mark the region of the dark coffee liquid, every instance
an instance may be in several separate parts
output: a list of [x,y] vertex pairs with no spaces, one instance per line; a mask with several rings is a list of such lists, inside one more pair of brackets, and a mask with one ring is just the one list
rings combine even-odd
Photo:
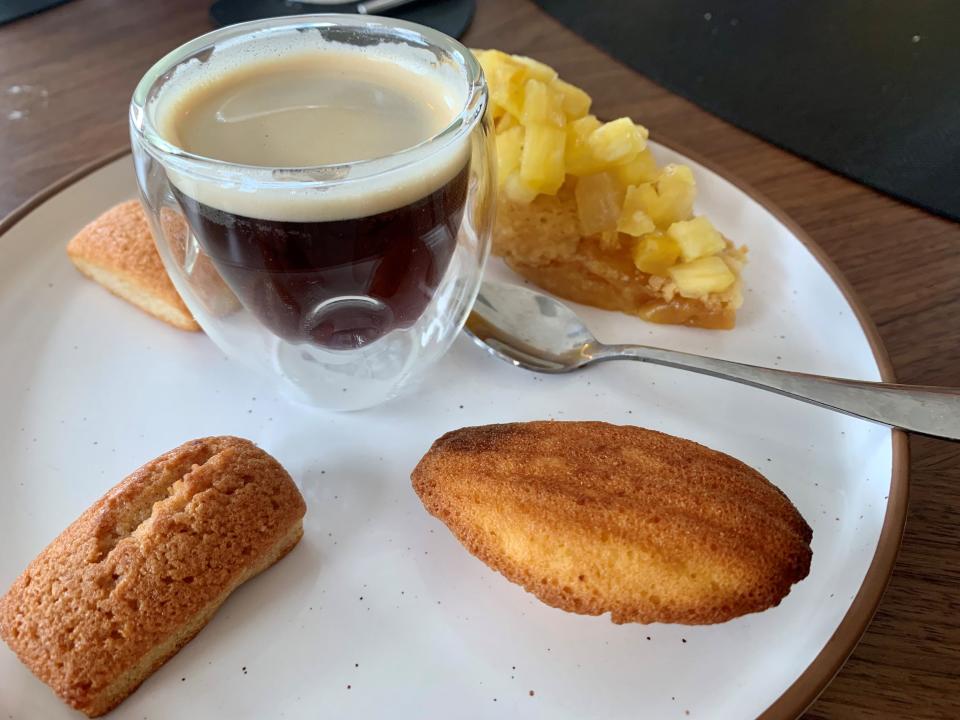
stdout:
[[424,197],[399,208],[360,218],[333,221],[297,222],[256,219],[231,213],[202,204],[175,189],[175,193],[194,234],[222,277],[245,306],[275,334],[292,343],[311,343],[330,349],[352,349],[372,342],[394,329],[413,326],[431,300],[452,258],[466,200],[469,164],[443,186]]

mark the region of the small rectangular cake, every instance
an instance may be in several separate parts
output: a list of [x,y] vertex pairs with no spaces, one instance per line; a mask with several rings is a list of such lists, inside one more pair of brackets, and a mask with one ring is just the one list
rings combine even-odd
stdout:
[[[67,254],[78,270],[116,295],[130,302],[155,317],[183,330],[196,331],[200,328],[169,278],[158,253],[145,211],[138,200],[130,200],[110,209],[84,227],[67,245]],[[175,221],[186,231],[182,218],[176,217]]]
[[68,704],[94,718],[114,708],[203,628],[234,588],[279,560],[296,545],[303,533],[304,499],[288,474],[275,459],[246,440],[232,437],[211,437],[188,442],[144,465],[99,499],[42,551],[0,600],[0,635],[25,665]]

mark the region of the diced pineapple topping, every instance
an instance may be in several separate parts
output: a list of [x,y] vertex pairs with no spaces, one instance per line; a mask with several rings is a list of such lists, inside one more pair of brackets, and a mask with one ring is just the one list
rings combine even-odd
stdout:
[[496,134],[501,134],[515,127],[522,127],[517,117],[509,113],[505,112],[499,116],[495,124]]
[[513,202],[524,204],[529,204],[537,197],[538,191],[528,186],[521,177],[519,169],[508,175],[504,181],[503,190],[507,198]]
[[680,255],[680,248],[673,239],[659,232],[654,232],[639,239],[636,243],[633,250],[633,258],[635,266],[642,271],[653,275],[666,276],[669,268],[675,265]]
[[655,180],[660,172],[649,149],[645,149],[629,162],[614,167],[614,173],[624,186],[637,185]]
[[564,154],[566,139],[565,131],[561,128],[543,124],[525,126],[525,133],[521,157],[520,175],[527,186],[539,192],[550,194],[555,194],[563,183],[565,178]]
[[522,107],[524,84],[527,76],[519,62],[514,61],[510,55],[496,50],[489,50],[476,54],[486,77],[490,94],[491,103],[494,116],[507,113],[519,118]]
[[647,133],[646,129],[635,125],[631,119],[625,117],[605,124],[590,134],[586,142],[594,156],[601,161],[610,164],[626,163],[632,160],[646,147]]
[[604,124],[590,113],[591,99],[586,92],[560,79],[554,69],[538,61],[493,50],[475,51],[488,82],[491,114],[495,121],[498,183],[504,198],[513,203],[529,204],[540,194],[556,195],[563,186],[572,187],[581,236],[594,239],[603,251],[620,253],[628,248],[637,271],[662,278],[659,287],[670,279],[681,297],[694,299],[729,290],[736,281],[742,257],[705,217],[692,215],[696,186],[691,168],[673,163],[660,168],[647,146],[648,130],[625,117]]
[[696,190],[695,182],[689,167],[671,164],[664,167],[654,185],[655,194],[647,192],[648,203],[647,211],[658,227],[665,229],[675,222],[688,219],[692,216],[694,199]]
[[675,283],[680,294],[685,297],[692,298],[701,298],[712,293],[722,292],[730,287],[736,281],[736,277],[724,261],[719,256],[701,257],[701,258],[670,267],[668,271],[670,277]]
[[523,144],[524,130],[522,126],[515,126],[496,136],[497,171],[498,183],[501,188],[510,174],[519,169]]
[[557,79],[552,83],[553,89],[560,93],[562,100],[562,109],[570,119],[578,119],[587,115],[592,104],[592,100],[588,94],[579,88],[564,81]]
[[572,175],[581,176],[594,174],[602,171],[608,166],[594,157],[587,143],[589,136],[603,124],[593,115],[588,115],[574,121],[567,126],[566,165],[566,172]]
[[680,248],[682,260],[686,262],[717,254],[725,248],[726,244],[721,234],[717,231],[706,217],[700,216],[690,220],[673,223],[667,230],[667,234],[676,241]]
[[566,124],[566,117],[562,108],[563,99],[561,95],[547,86],[544,82],[532,78],[526,81],[522,113],[520,119],[521,124],[527,127],[534,125],[542,125],[546,124],[561,127]]
[[526,56],[515,55],[513,56],[506,56],[522,66],[528,77],[533,78],[545,83],[551,83],[558,79],[558,73],[551,67],[541,62]]
[[614,177],[609,173],[600,173],[579,178],[575,187],[575,194],[581,233],[585,236],[616,230],[623,202],[623,191]]
[[573,121],[569,127],[572,135],[580,142],[585,145],[587,139],[592,133],[604,124],[593,115],[587,115]]
[[654,222],[646,212],[642,192],[637,186],[631,186],[627,188],[616,230],[637,237],[653,232],[656,228]]

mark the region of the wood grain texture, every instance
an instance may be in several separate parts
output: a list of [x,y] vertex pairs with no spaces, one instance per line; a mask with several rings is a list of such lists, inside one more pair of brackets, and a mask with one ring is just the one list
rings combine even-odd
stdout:
[[[654,136],[686,146],[753,186],[793,217],[828,253],[852,283],[879,328],[901,382],[960,386],[960,227],[859,186],[744,133],[648,81],[575,36],[525,0],[480,0],[477,17],[464,42],[475,47],[493,47],[539,57],[594,95],[596,112],[608,117],[631,115],[650,128]],[[157,58],[184,41],[210,29],[205,0],[169,0],[160,4],[119,0],[78,0],[0,29],[0,216],[8,212],[60,176],[128,142],[126,110],[135,83]],[[960,717],[960,471],[960,445],[916,437],[911,442],[911,500],[904,541],[893,579],[867,634],[844,668],[805,717],[812,719],[939,718]],[[12,85],[44,87],[48,97],[20,121],[9,118]]]

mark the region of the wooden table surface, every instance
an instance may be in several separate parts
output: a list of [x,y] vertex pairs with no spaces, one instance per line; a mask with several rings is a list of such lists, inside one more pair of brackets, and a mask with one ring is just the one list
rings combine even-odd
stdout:
[[[495,47],[538,57],[593,94],[595,112],[609,118],[628,114],[649,127],[654,136],[686,146],[759,190],[790,215],[824,248],[849,279],[878,326],[901,382],[960,386],[960,226],[908,206],[825,171],[728,125],[621,65],[558,24],[526,0],[483,0],[465,42],[473,47]],[[126,110],[134,85],[153,62],[175,46],[211,28],[205,0],[134,2],[127,0],[78,0],[0,28],[0,217],[58,178],[128,142]],[[805,717],[812,718],[960,718],[960,445],[924,438],[911,439],[911,500],[905,535],[895,572],[872,625],[844,668]],[[26,93],[11,89],[31,85]]]

